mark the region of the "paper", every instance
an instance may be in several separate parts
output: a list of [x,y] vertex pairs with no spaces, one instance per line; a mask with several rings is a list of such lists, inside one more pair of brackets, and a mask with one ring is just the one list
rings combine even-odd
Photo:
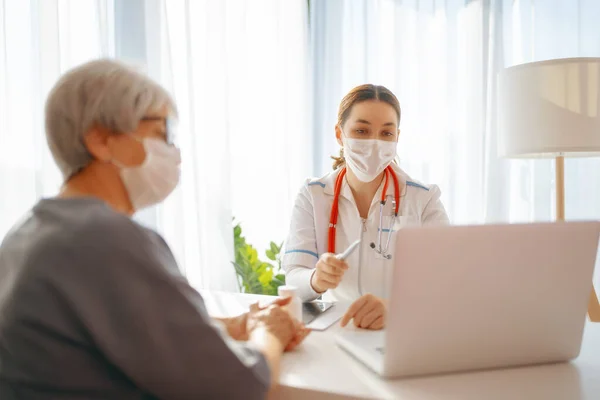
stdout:
[[318,301],[311,301],[302,303],[302,321],[306,326],[310,323],[315,319],[321,315],[334,305],[330,302]]
[[348,307],[347,305],[342,303],[336,302],[332,306],[317,317],[311,322],[306,327],[312,330],[322,331],[327,329],[341,319]]

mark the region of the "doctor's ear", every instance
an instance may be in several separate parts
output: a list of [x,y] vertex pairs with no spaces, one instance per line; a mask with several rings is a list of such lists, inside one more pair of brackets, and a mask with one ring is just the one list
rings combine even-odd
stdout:
[[337,142],[341,147],[343,147],[342,136],[342,132],[341,128],[339,124],[336,124],[335,129],[335,131]]
[[397,141],[399,141],[399,138],[401,131],[398,127],[397,134]]

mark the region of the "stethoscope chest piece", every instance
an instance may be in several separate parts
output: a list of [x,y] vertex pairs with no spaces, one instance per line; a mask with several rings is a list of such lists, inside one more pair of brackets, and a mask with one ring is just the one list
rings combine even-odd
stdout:
[[[389,251],[391,238],[398,215],[400,203],[400,188],[398,178],[390,165],[385,170],[385,181],[380,202],[379,219],[379,226],[377,234],[377,245],[373,242],[369,245],[373,250],[384,259],[390,260],[392,256]],[[335,245],[336,231],[339,208],[339,198],[344,177],[346,173],[346,168],[343,168],[338,175],[335,185],[334,192],[334,196],[328,229],[328,253],[335,253]],[[392,177],[394,188],[394,196],[392,202],[392,209],[390,221],[387,228],[384,227],[384,210],[387,200],[387,191],[390,176]],[[385,245],[383,244],[382,235],[387,232],[387,239]]]
[[[389,219],[390,219],[390,223],[385,228],[384,219],[384,208],[386,203],[385,199],[381,201],[380,206],[379,225],[377,237],[377,244],[371,241],[370,247],[378,254],[384,259],[391,260],[392,256],[390,253],[390,245],[392,233],[394,232],[396,223],[397,215],[396,201],[394,198],[392,205],[392,214]],[[385,232],[387,235],[387,239],[384,247],[382,237]]]

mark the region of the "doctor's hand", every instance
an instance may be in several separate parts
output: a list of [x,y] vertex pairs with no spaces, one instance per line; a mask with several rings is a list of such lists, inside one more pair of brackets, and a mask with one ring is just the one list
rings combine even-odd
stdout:
[[345,272],[348,268],[348,265],[345,261],[337,259],[334,254],[326,253],[321,256],[311,277],[311,281],[310,282],[313,289],[318,293],[322,293],[329,289],[334,289],[339,285]]
[[385,325],[387,307],[384,300],[371,294],[365,294],[354,302],[342,318],[341,322],[341,326],[344,327],[353,319],[354,326],[361,328],[375,330],[381,330]]

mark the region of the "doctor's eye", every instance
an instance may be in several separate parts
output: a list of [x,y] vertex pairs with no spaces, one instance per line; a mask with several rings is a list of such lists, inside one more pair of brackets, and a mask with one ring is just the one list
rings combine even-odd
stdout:
[[356,128],[355,133],[360,134],[366,134],[367,132],[366,130],[362,129],[357,129]]
[[395,135],[394,132],[386,131],[382,133],[384,134],[382,135],[390,137]]

